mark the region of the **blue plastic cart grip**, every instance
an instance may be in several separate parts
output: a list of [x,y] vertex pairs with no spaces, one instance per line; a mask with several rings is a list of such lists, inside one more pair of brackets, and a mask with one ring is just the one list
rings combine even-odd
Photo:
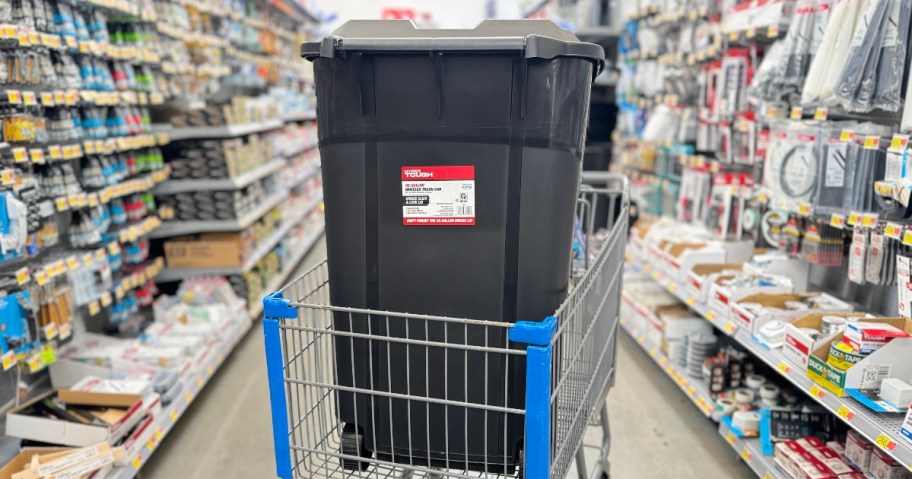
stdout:
[[274,437],[274,445],[277,476],[282,479],[292,479],[291,456],[289,441],[289,425],[284,376],[284,361],[279,324],[278,320],[266,317],[263,321],[267,367],[267,373],[270,395]]
[[549,343],[545,346],[527,346],[527,367],[525,445],[525,477],[529,479],[546,479],[550,476],[551,446],[551,411],[550,407],[551,387],[551,369],[552,347]]

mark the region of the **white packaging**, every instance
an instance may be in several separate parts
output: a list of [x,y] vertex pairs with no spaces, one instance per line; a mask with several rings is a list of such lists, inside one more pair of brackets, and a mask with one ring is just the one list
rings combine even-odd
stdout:
[[847,323],[844,334],[843,341],[852,346],[863,354],[869,354],[879,349],[892,340],[897,338],[910,337],[906,332],[890,324],[860,321]]
[[864,473],[869,472],[873,448],[873,444],[867,441],[854,431],[850,430],[847,435],[845,449],[845,455],[848,460]]
[[880,397],[892,405],[902,409],[908,409],[912,404],[912,386],[898,378],[886,378],[881,382]]
[[127,394],[143,396],[152,393],[151,382],[140,379],[105,379],[93,376],[87,376],[68,389],[77,391],[97,393]]
[[912,476],[909,471],[902,465],[896,462],[885,453],[878,449],[873,451],[870,464],[870,474],[877,479],[908,479]]

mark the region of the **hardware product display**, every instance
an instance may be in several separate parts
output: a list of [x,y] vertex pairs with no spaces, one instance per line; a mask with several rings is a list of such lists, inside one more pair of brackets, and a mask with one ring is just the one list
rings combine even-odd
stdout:
[[[858,477],[862,474],[906,474],[912,464],[912,437],[901,429],[911,383],[912,275],[912,170],[909,163],[909,136],[912,132],[912,97],[908,88],[912,3],[892,0],[798,0],[781,2],[741,1],[702,6],[695,1],[672,5],[644,0],[629,12],[619,56],[623,76],[639,80],[618,87],[619,118],[613,168],[633,178],[635,200],[646,207],[632,230],[625,281],[650,281],[670,296],[688,307],[679,317],[697,316],[709,320],[724,352],[729,341],[759,367],[727,396],[712,377],[695,376],[681,339],[665,336],[662,316],[637,318],[652,302],[632,293],[627,330],[708,416],[721,421],[720,432],[760,477]],[[692,141],[673,134],[670,112],[695,110],[697,132]],[[807,409],[779,412],[785,389],[782,380],[797,387]],[[682,82],[682,75],[698,88],[695,97],[670,95],[662,86]],[[678,151],[680,170],[671,176],[658,159]],[[859,447],[859,437],[885,458],[872,471],[870,446]],[[677,41],[649,43],[649,51],[628,36],[647,39],[673,38]],[[754,418],[739,412],[759,410],[759,438],[753,440]],[[668,208],[654,208],[657,199],[671,196]],[[700,44],[689,37],[704,31]],[[667,370],[664,361],[681,369]],[[807,297],[828,298],[816,303]],[[709,414],[702,404],[713,404]]]

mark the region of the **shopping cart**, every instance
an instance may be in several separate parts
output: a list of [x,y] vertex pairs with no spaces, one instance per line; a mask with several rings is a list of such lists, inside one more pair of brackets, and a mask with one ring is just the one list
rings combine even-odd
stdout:
[[[360,477],[367,478],[566,478],[574,460],[579,479],[608,478],[609,429],[605,398],[614,378],[615,354],[623,258],[627,233],[629,197],[627,179],[611,173],[584,173],[576,222],[586,233],[577,254],[573,288],[554,315],[540,321],[509,323],[339,307],[330,305],[328,273],[325,261],[264,300],[264,328],[278,477],[283,479]],[[423,429],[445,436],[449,451],[442,457],[428,445],[413,443],[411,433],[407,444],[397,444],[387,453],[370,454],[363,446],[367,437],[377,444],[377,434],[388,434],[391,442],[394,424],[379,424],[375,418],[359,418],[354,425],[338,421],[336,396],[341,393],[352,393],[357,398],[369,398],[373,407],[390,408],[385,419],[411,431]],[[388,384],[357,384],[336,379],[355,372],[339,370],[334,348],[338,341],[368,341],[372,350],[369,368],[385,368],[386,377],[398,373],[409,379],[406,392],[392,390]],[[499,355],[509,367],[523,367],[527,385],[522,398],[514,398],[506,379],[497,385],[484,373],[474,374]],[[500,440],[503,452],[511,449],[506,428],[519,416],[524,424],[524,439],[518,455],[499,464],[470,457],[469,450],[487,451]],[[583,440],[591,424],[601,428],[601,443],[595,447],[599,454],[594,470],[588,472]],[[341,316],[351,322],[368,321],[368,334],[333,329]],[[446,378],[445,397],[434,397],[423,391],[431,378]],[[469,383],[484,381],[482,401],[469,401]],[[411,355],[427,358],[436,354],[440,361],[424,361],[425,367],[415,372]],[[482,437],[468,437],[469,422],[486,426]],[[465,378],[448,377],[447,365],[457,363]],[[600,215],[608,216],[607,229],[600,234],[594,228]],[[429,427],[431,416],[444,418],[443,424]],[[484,343],[468,342],[467,337],[485,338]],[[444,364],[443,370],[432,370],[427,364]],[[427,334],[428,330],[444,331],[442,337]],[[503,421],[488,421],[493,414],[502,417]]]

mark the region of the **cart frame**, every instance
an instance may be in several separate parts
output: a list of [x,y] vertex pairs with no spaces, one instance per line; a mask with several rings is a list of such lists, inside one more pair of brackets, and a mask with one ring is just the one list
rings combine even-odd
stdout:
[[[607,477],[610,437],[605,397],[613,382],[623,263],[630,203],[627,179],[617,174],[584,172],[577,212],[578,222],[586,231],[574,286],[556,312],[543,320],[509,323],[330,306],[327,267],[325,261],[264,300],[264,330],[277,474],[282,479],[301,477],[449,477],[468,478],[487,477],[565,478],[574,460],[580,479],[589,479],[582,445],[584,436],[599,410],[598,423],[603,429],[598,461],[591,477]],[[478,377],[462,379],[463,394],[457,390],[440,398],[421,392],[420,381],[406,391],[395,391],[380,384],[341,386],[336,379],[347,373],[335,362],[334,347],[337,341],[365,341],[378,351],[386,351],[386,361],[370,359],[371,370],[384,367],[401,375],[401,364],[392,359],[390,350],[426,355],[443,352],[447,361],[485,358],[525,359],[526,388],[524,398],[511,397],[508,386],[491,384],[484,373],[484,399],[480,402],[467,400],[469,386],[478,387]],[[354,426],[338,423],[336,394],[355,394],[390,408],[389,430],[393,430],[393,405],[407,406],[408,457],[396,452],[376,457],[359,453],[366,435],[373,434],[374,445],[386,424],[377,424],[374,418],[358,420]],[[503,431],[488,431],[489,414],[524,417],[523,451],[516,462],[479,466],[470,462],[469,416],[484,416],[486,449],[490,438],[502,437],[504,450],[508,449],[505,419]],[[453,451],[466,451],[433,458],[428,443],[426,460],[418,453],[424,444],[412,444],[411,428],[430,425],[431,411],[442,411],[446,421],[444,435],[459,437],[460,431],[450,427],[450,417],[461,419],[466,432],[463,443],[453,444]],[[599,248],[592,248],[595,221],[601,212],[606,213],[610,227]],[[375,325],[366,335],[332,327],[341,318]],[[427,334],[429,324],[441,325],[448,337],[434,338]],[[468,330],[483,331],[484,344],[470,344]],[[405,362],[408,382],[421,375]],[[425,363],[424,375],[447,374],[446,368],[431,371]],[[491,345],[488,337],[510,338]],[[598,207],[601,198],[608,198],[607,206]],[[424,410],[427,421],[419,423]]]

